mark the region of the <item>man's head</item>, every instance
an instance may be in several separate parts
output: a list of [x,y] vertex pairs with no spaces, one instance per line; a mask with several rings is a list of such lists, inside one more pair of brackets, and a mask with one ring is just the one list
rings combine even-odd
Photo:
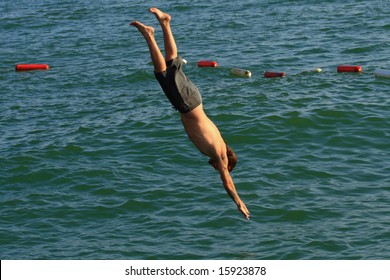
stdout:
[[[226,146],[226,150],[228,161],[228,171],[231,172],[234,168],[237,162],[237,157],[235,153],[232,148],[227,145]],[[213,166],[217,171],[218,169],[218,163],[217,161],[213,159],[209,159],[209,164]]]

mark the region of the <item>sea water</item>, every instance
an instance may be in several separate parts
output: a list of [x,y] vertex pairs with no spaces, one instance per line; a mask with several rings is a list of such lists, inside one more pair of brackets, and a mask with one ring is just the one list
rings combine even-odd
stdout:
[[[390,69],[390,0],[317,1],[274,0],[254,1],[208,1],[50,0],[5,0],[0,2],[0,259],[388,259],[390,255],[390,137],[390,80],[374,77],[375,68]],[[156,28],[156,39],[163,50],[162,32],[154,16],[147,11],[150,6],[158,6],[172,16],[172,27],[181,56],[188,61],[184,71],[201,91],[206,112],[238,155],[238,164],[232,174],[237,190],[251,212],[251,219],[246,222],[225,192],[217,173],[189,141],[181,125],[178,113],[174,111],[155,80],[146,43],[136,29],[127,25],[131,20],[138,20]],[[48,63],[49,71],[14,72],[17,63]],[[364,73],[336,73],[339,64],[361,65]],[[197,68],[196,62],[203,59],[216,60],[219,68]],[[235,77],[229,72],[234,67],[251,71],[252,78]],[[264,79],[264,71],[284,71],[286,78]],[[317,68],[322,68],[321,74],[309,71]]]

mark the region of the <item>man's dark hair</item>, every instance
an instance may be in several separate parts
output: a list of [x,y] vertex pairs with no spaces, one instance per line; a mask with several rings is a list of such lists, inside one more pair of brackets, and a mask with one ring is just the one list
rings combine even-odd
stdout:
[[[228,171],[231,172],[234,168],[236,165],[237,161],[237,157],[235,153],[231,147],[227,145],[226,146],[228,162]],[[209,164],[213,166],[216,170],[217,169],[215,164],[218,163],[213,159],[209,159]]]

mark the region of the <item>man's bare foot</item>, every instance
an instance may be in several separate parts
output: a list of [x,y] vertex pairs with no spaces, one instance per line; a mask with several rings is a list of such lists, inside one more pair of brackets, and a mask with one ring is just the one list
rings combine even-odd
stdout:
[[147,26],[143,24],[142,23],[137,21],[134,21],[130,23],[131,26],[135,26],[145,38],[147,37],[154,36],[154,28],[150,26]]
[[157,8],[155,7],[153,7],[149,9],[149,12],[153,13],[156,17],[159,22],[162,23],[169,23],[171,19],[171,16],[168,14],[163,12]]

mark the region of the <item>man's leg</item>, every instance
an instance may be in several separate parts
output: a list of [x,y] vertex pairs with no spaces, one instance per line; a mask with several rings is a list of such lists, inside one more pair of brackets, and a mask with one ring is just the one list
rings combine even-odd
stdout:
[[165,56],[166,61],[169,61],[177,57],[177,47],[171,30],[170,23],[171,17],[168,13],[164,13],[160,10],[157,8],[153,7],[148,10],[155,15],[161,26],[163,33],[164,41],[164,45],[166,57]]
[[149,26],[145,26],[145,25],[137,21],[134,21],[129,24],[136,27],[144,37],[148,45],[152,62],[154,66],[154,71],[155,73],[159,73],[165,71],[166,71],[166,63],[164,58],[158,46],[154,36],[154,28]]

